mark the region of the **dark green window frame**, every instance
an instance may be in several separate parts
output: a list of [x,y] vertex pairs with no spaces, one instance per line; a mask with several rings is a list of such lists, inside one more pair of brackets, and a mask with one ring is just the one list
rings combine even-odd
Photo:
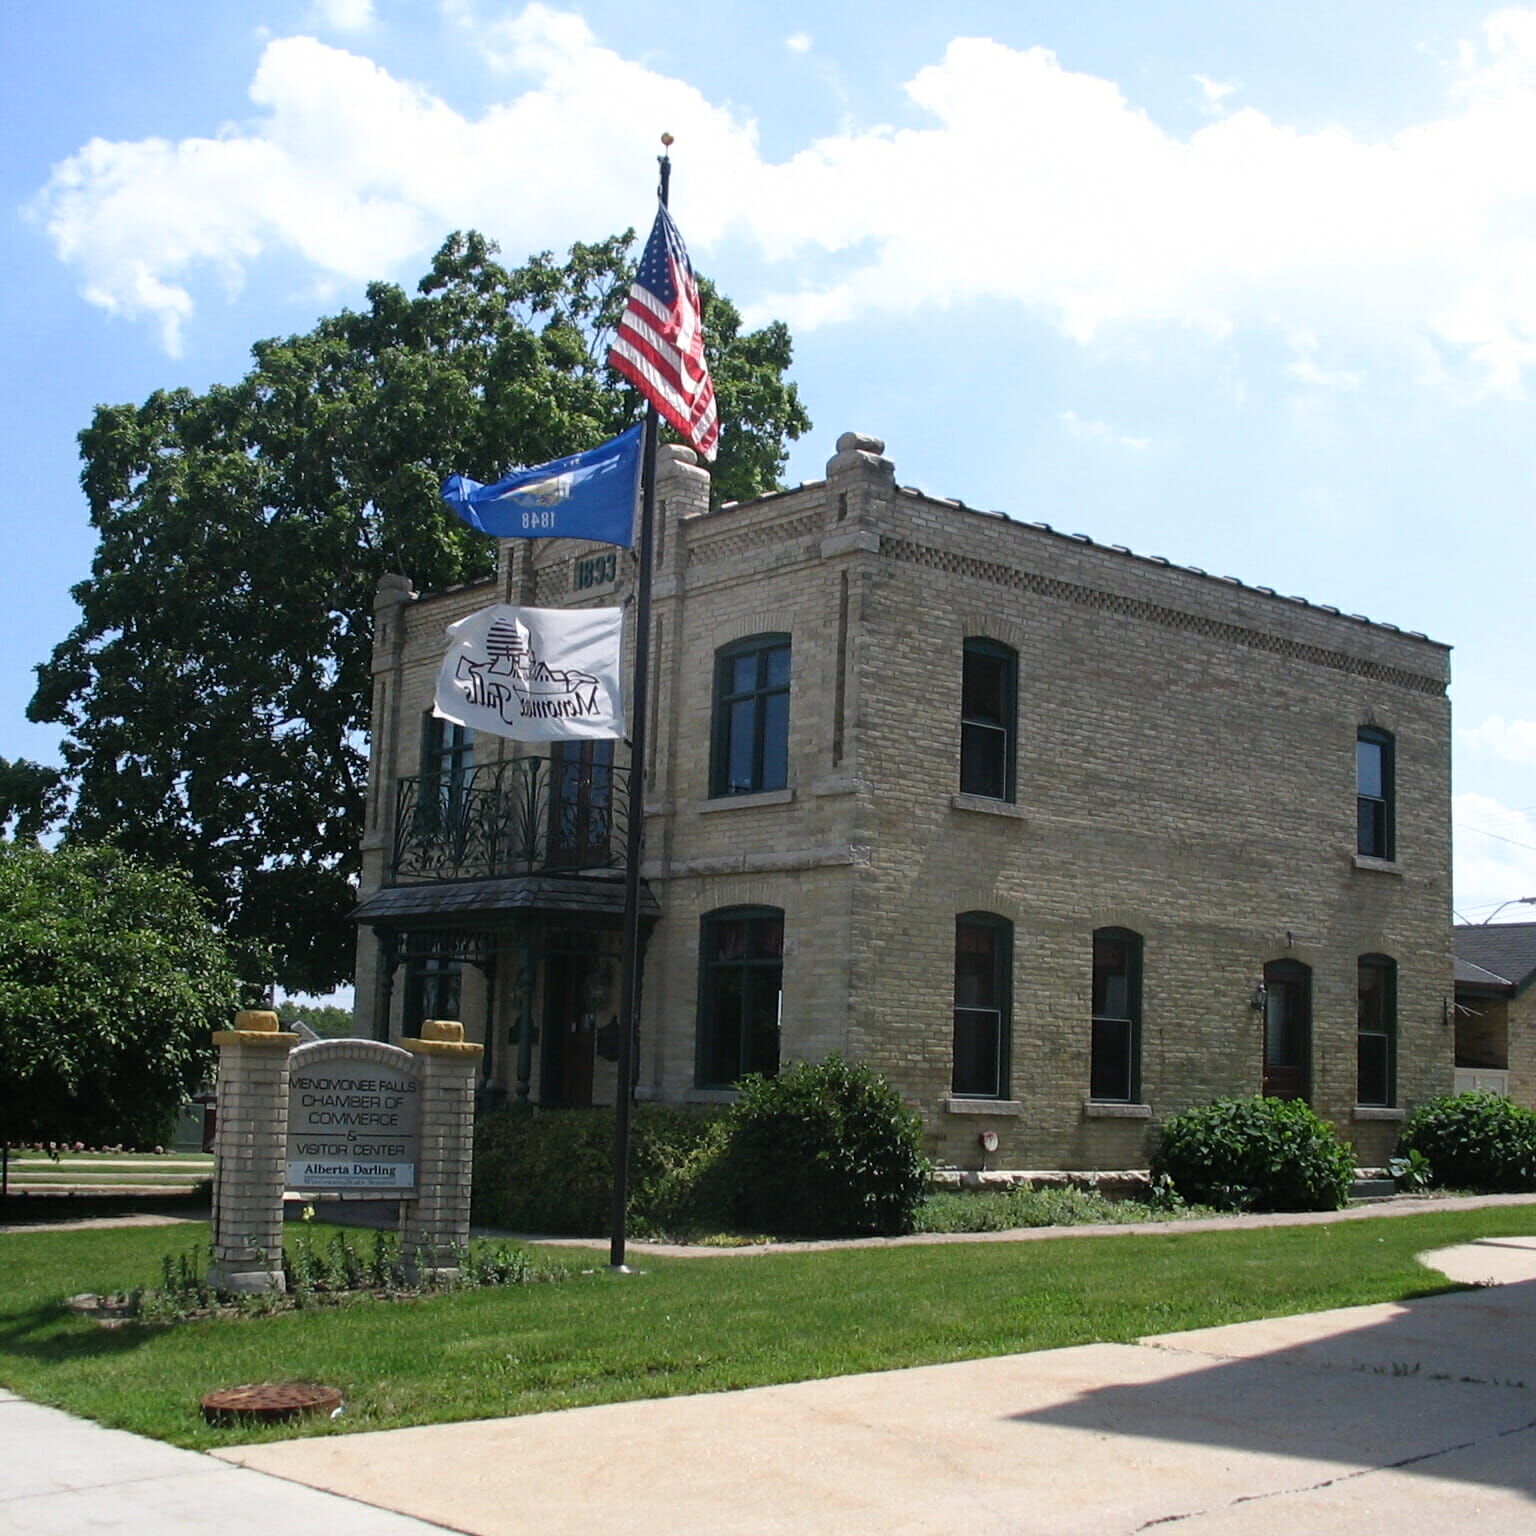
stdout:
[[740,640],[716,651],[712,723],[710,796],[716,798],[786,789],[787,785],[791,642],[789,634],[764,634]]
[[955,921],[952,1095],[963,1098],[1006,1099],[1010,1079],[1013,923],[998,914],[975,911],[958,914]]
[[1357,851],[1360,855],[1388,860],[1395,858],[1395,760],[1394,739],[1390,733],[1373,727],[1363,727],[1357,733],[1356,763],[1357,791]]
[[986,638],[970,637],[963,642],[960,771],[960,793],[1012,803],[1016,796],[1016,739],[1018,654],[1012,647]]
[[1357,1104],[1363,1107],[1394,1108],[1396,1103],[1397,1035],[1397,964],[1392,958],[1381,954],[1359,956],[1357,968]]
[[1143,940],[1139,934],[1127,929],[1109,927],[1096,930],[1093,935],[1092,974],[1092,1011],[1089,1100],[1110,1103],[1134,1103],[1139,1101],[1141,1053]]
[[779,1065],[783,972],[784,910],[765,906],[742,906],[719,909],[701,917],[698,1021],[696,1032],[696,1085],[703,1089],[729,1088],[750,1073],[776,1077]]

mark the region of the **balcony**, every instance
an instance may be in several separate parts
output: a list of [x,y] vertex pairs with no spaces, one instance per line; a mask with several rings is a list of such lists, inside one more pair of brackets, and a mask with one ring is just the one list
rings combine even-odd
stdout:
[[605,758],[612,752],[610,743],[592,743],[563,757],[527,756],[447,774],[413,776],[397,780],[393,846],[389,882],[394,885],[486,879],[529,874],[561,874],[623,867],[628,818],[628,770],[615,768]]

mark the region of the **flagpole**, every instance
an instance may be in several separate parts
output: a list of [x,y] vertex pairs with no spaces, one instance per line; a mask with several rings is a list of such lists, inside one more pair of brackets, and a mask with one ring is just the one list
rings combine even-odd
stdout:
[[[636,585],[634,678],[630,696],[630,753],[624,906],[621,953],[621,984],[612,1182],[613,1187],[609,1270],[628,1274],[626,1259],[627,1198],[630,1127],[641,976],[641,949],[639,939],[641,864],[644,844],[645,768],[648,742],[650,637],[656,470],[659,431],[657,409],[653,403],[647,407],[642,463],[640,531]],[[659,166],[659,200],[665,208],[669,200],[671,134],[664,134]]]

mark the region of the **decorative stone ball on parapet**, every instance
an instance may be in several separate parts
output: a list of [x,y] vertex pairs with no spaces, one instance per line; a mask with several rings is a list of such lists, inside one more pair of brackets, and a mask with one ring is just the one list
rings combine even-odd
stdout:
[[826,471],[828,479],[851,470],[871,471],[894,478],[894,466],[891,461],[883,457],[885,444],[881,438],[851,431],[842,433],[837,440],[835,455],[827,462]]
[[460,1256],[468,1241],[473,1150],[475,1083],[483,1046],[465,1041],[462,1022],[429,1019],[422,1024],[420,1038],[401,1040],[401,1047],[418,1058],[420,1066],[420,1155],[416,1199],[402,1202],[400,1227],[402,1258],[408,1279],[416,1283],[457,1279]]
[[233,1029],[213,1032],[213,1042],[219,1048],[212,1255],[206,1283],[223,1294],[285,1290],[282,1262],[282,1209],[289,1056],[300,1037],[281,1029],[275,1012],[253,1010],[236,1013]]

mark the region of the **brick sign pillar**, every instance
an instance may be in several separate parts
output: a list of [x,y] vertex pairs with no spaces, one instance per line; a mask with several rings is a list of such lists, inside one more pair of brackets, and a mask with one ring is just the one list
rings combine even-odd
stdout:
[[225,1293],[285,1290],[282,1253],[289,1054],[298,1043],[298,1034],[281,1031],[276,1013],[244,1010],[236,1015],[233,1029],[212,1034],[219,1049],[212,1253],[207,1279],[210,1288]]
[[465,1042],[461,1022],[430,1020],[423,1023],[421,1038],[401,1040],[402,1048],[418,1057],[420,1068],[420,1149],[416,1198],[402,1201],[400,1225],[402,1258],[411,1281],[457,1279],[460,1254],[468,1242],[472,1163],[475,1082],[483,1046]]

